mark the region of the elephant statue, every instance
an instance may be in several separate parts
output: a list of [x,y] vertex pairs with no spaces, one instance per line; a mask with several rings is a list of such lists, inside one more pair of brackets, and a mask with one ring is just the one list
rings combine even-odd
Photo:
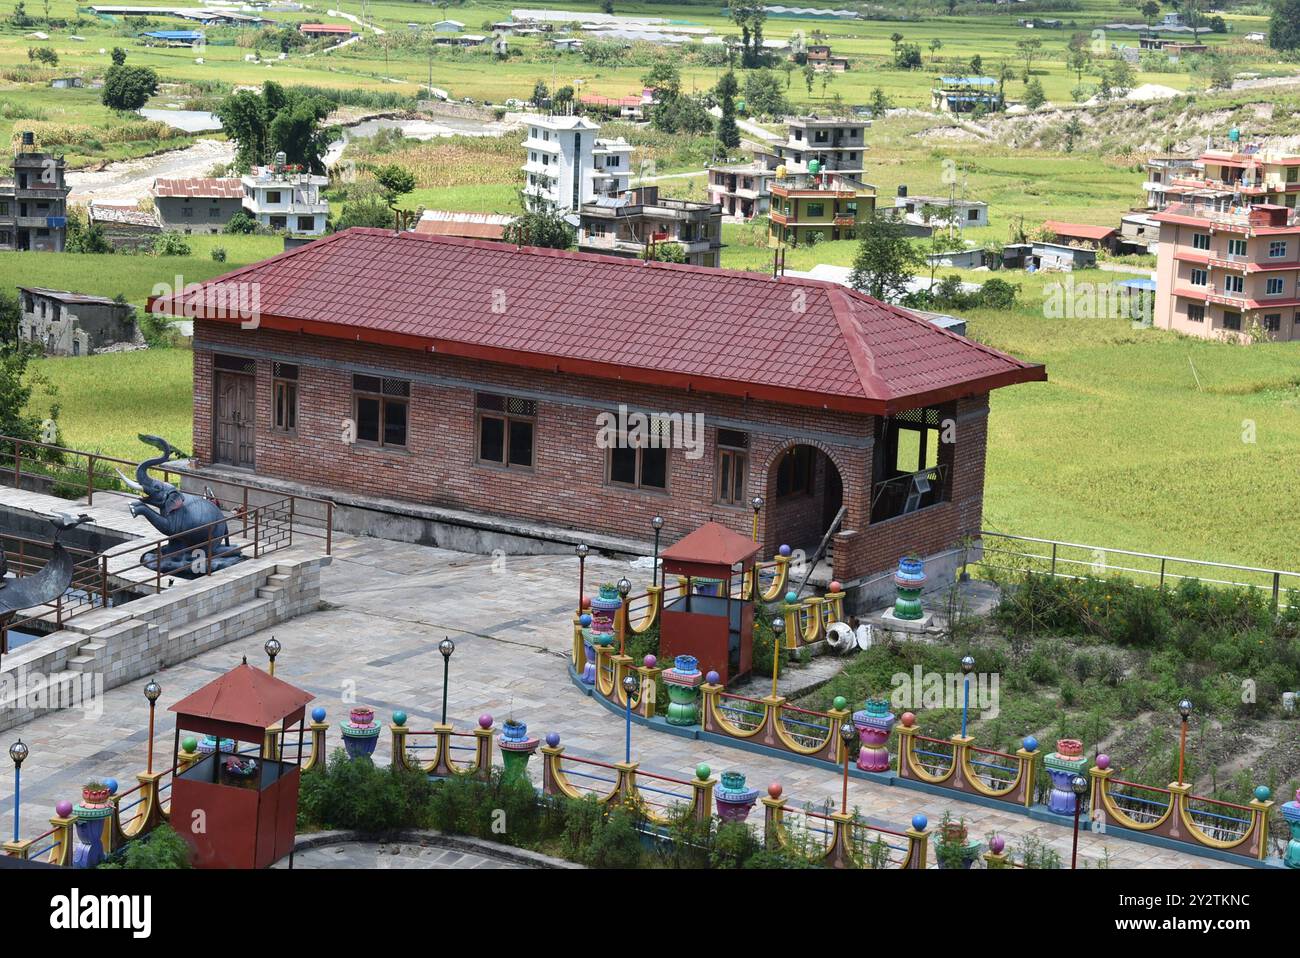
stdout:
[[147,553],[143,558],[144,565],[152,570],[188,577],[226,568],[242,559],[239,548],[231,545],[224,513],[216,503],[205,497],[182,492],[172,485],[149,475],[148,469],[185,456],[172,447],[166,440],[156,436],[139,434],[140,441],[162,450],[162,455],[138,463],[134,482],[118,470],[118,476],[142,497],[130,504],[132,517],[143,516],[157,531],[169,537],[162,551],[161,566],[156,552]]

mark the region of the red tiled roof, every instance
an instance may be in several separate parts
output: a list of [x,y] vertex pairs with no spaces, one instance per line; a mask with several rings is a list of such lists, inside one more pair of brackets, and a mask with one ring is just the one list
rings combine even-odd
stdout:
[[353,33],[351,26],[337,24],[322,24],[316,23],[306,24],[299,25],[300,32]]
[[709,521],[662,551],[660,555],[664,561],[690,564],[731,566],[750,558],[760,550],[758,543],[715,522]]
[[513,218],[508,216],[491,214],[471,213],[459,214],[442,211],[426,211],[424,216],[417,222],[414,232],[421,234],[473,238],[499,241],[503,238],[505,228]]
[[218,721],[264,728],[293,714],[313,700],[312,694],[271,676],[267,672],[244,663],[223,674],[171,706],[169,710],[183,716],[206,718]]
[[1079,237],[1096,240],[1104,240],[1109,238],[1118,231],[1114,228],[1049,220],[1044,223],[1045,228],[1058,236]]
[[202,198],[242,198],[244,194],[241,180],[237,178],[213,178],[194,177],[190,178],[163,178],[155,179],[152,188],[154,195],[159,197]]
[[701,267],[356,227],[206,282],[180,304],[163,297],[150,299],[150,308],[230,322],[239,320],[216,309],[207,317],[189,302],[222,283],[259,283],[261,326],[357,341],[382,343],[600,379],[629,381],[803,405],[881,414],[980,393],[1009,384],[1046,379],[1045,370],[937,327],[911,313],[833,283]]

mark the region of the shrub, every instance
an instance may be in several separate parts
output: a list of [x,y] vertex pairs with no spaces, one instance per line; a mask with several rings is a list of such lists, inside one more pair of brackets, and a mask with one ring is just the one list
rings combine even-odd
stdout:
[[192,250],[181,234],[173,233],[163,233],[156,236],[150,248],[154,255],[165,256],[188,256],[192,254]]
[[424,771],[377,767],[368,757],[350,760],[343,749],[336,749],[331,756],[327,769],[310,771],[303,776],[300,788],[299,815],[300,828],[313,826],[329,829],[351,829],[374,832],[425,826],[432,787]]
[[227,258],[227,253],[224,247],[216,246],[211,249],[210,254],[213,261],[220,262],[226,262]]
[[113,869],[183,869],[191,867],[192,850],[186,841],[182,838],[168,825],[159,825],[145,837],[128,842],[121,859],[105,862],[98,867]]

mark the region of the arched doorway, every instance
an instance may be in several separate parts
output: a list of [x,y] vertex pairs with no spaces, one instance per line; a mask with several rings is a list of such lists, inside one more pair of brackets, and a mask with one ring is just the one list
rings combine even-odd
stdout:
[[771,519],[769,527],[777,545],[788,544],[794,549],[811,553],[819,544],[843,504],[844,494],[842,477],[834,461],[820,447],[804,444],[794,444],[779,452],[768,466],[767,491]]

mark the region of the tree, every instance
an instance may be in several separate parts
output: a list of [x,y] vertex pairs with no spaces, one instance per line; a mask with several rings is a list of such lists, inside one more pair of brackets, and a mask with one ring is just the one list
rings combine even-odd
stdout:
[[1039,83],[1039,78],[1033,77],[1028,83],[1024,84],[1024,105],[1031,109],[1036,109],[1047,103],[1048,97],[1043,94],[1043,83]]
[[873,117],[880,117],[884,115],[886,111],[892,108],[892,103],[882,89],[877,86],[871,91],[870,108]]
[[1072,116],[1069,121],[1065,124],[1064,129],[1065,141],[1064,148],[1067,153],[1073,152],[1076,141],[1083,133],[1083,128],[1078,116]]
[[1092,58],[1090,51],[1086,47],[1070,48],[1067,59],[1068,68],[1076,73],[1076,83],[1082,84],[1082,75],[1090,70]]
[[904,43],[899,46],[895,55],[895,64],[897,68],[910,70],[919,69],[923,66],[921,51],[918,45],[910,43]]
[[1161,7],[1157,0],[1146,0],[1140,8],[1140,12],[1147,24],[1149,33],[1154,25],[1155,19],[1160,15]]
[[1300,49],[1300,0],[1273,0],[1273,8],[1271,13],[1269,39],[1270,46],[1275,50],[1288,51]]
[[641,78],[644,86],[662,94],[677,95],[680,91],[680,72],[674,64],[668,61],[658,61],[649,72]]
[[1024,104],[1031,110],[1036,110],[1046,102],[1045,96],[1041,82],[1035,77],[1026,84]]
[[227,234],[240,235],[249,235],[258,232],[258,223],[246,210],[241,209],[234,213],[222,231]]
[[121,66],[125,64],[127,57],[127,53],[122,47],[114,47],[111,52],[111,60],[113,65],[117,66]]
[[970,59],[969,68],[973,76],[983,76],[983,66],[982,57],[977,54]]
[[929,42],[929,49],[932,55],[932,63],[937,62],[937,53],[943,46],[942,40],[935,38]]
[[608,15],[612,15],[616,12],[612,0],[602,0],[601,7],[602,12]]
[[850,285],[879,300],[892,301],[904,295],[921,262],[920,255],[904,236],[901,226],[893,221],[874,215],[865,225],[850,277]]
[[503,240],[521,246],[529,246],[562,249],[566,249],[572,246],[576,240],[576,232],[558,211],[552,208],[526,212],[515,218],[504,227]]
[[721,116],[717,130],[720,152],[724,155],[729,155],[740,146],[740,135],[735,116],[735,97],[740,87],[733,71],[729,70],[719,81],[716,88],[716,93],[721,111]]
[[32,47],[27,50],[28,59],[34,62],[38,62],[48,66],[57,66],[59,62],[58,54],[52,48],[44,47]]
[[230,94],[219,103],[216,112],[228,137],[237,143],[235,166],[243,170],[267,162],[278,152],[284,151],[288,163],[302,166],[315,173],[323,173],[325,169],[322,157],[337,135],[336,128],[321,128],[320,123],[333,110],[333,104],[322,97],[296,88],[285,88],[268,80],[260,93],[244,90]]
[[1035,38],[1031,38],[1017,41],[1016,46],[1025,61],[1025,77],[1028,78],[1031,73],[1033,61],[1036,59],[1042,47],[1042,40]]
[[152,68],[121,65],[112,65],[106,72],[101,97],[103,104],[115,110],[124,111],[134,111],[143,107],[156,92],[158,85],[158,76]]
[[384,191],[389,207],[394,206],[399,196],[409,193],[415,189],[416,183],[414,174],[408,169],[398,164],[390,164],[379,168],[375,172],[375,179]]
[[780,67],[785,75],[785,87],[788,92],[792,79],[792,75],[796,68],[796,64],[794,60],[787,59],[782,62]]
[[553,106],[557,109],[563,110],[567,108],[573,101],[575,97],[575,91],[572,85],[566,85],[556,89],[553,96]]
[[536,80],[531,97],[531,101],[535,107],[541,107],[549,99],[550,93],[547,84],[540,78]]
[[1120,59],[1113,62],[1107,72],[1106,79],[1109,86],[1117,96],[1123,97],[1132,89],[1136,79],[1136,75],[1132,65],[1125,60]]
[[892,44],[895,59],[897,59],[899,47],[904,38],[904,35],[898,32],[894,32],[889,38]]
[[[20,305],[16,295],[7,289],[0,289],[0,435],[35,442],[44,442],[57,445],[61,442],[57,432],[58,404],[52,400],[57,392],[46,379],[28,369],[29,361],[36,348],[19,338]],[[33,407],[32,399],[38,385],[51,399],[48,414],[43,415]],[[0,456],[13,462],[14,450],[11,444],[0,443]]]
[[746,78],[744,96],[747,111],[752,115],[783,116],[791,111],[777,74],[770,70],[751,71]]
[[753,68],[762,65],[764,58],[762,46],[762,33],[767,14],[765,9],[761,3],[745,2],[747,3],[733,3],[730,8],[731,18],[742,30],[741,47],[742,67]]
[[949,16],[951,16],[955,14],[957,4],[957,0],[946,0],[946,9]]
[[812,64],[808,63],[803,68],[802,73],[809,95],[811,95],[816,76],[816,71]]
[[384,194],[376,188],[373,192],[351,192],[341,212],[334,222],[333,229],[337,232],[356,227],[364,227],[390,229],[395,226],[395,215]]

